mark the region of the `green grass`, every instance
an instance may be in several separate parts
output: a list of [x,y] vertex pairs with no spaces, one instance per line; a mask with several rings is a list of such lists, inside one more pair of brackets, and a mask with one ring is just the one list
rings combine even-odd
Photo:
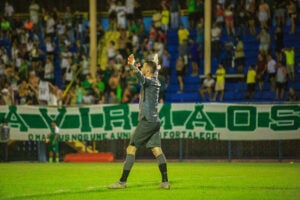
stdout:
[[110,190],[106,189],[107,185],[114,182],[119,178],[122,168],[122,163],[94,163],[90,164],[62,163],[57,164],[39,163],[5,163],[0,164],[0,199],[55,199],[73,200],[78,199],[82,200],[89,199],[190,199],[244,199],[278,199],[287,200],[300,199],[300,164],[280,163],[228,163],[212,162],[210,163],[198,162],[168,163],[169,177],[171,185],[171,190],[161,190],[156,188],[160,182],[160,176],[156,162],[145,163],[136,162],[128,179],[128,188],[124,190]]

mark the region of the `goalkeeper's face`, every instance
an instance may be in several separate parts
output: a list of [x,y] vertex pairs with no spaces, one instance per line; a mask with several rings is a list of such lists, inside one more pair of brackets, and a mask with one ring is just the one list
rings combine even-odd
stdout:
[[141,69],[142,73],[147,77],[150,77],[151,78],[156,70],[157,67],[155,62],[151,61],[146,61],[143,65]]
[[153,75],[153,71],[154,71],[151,65],[150,65],[146,62],[145,62],[142,67],[141,70],[142,74],[147,77],[151,78]]

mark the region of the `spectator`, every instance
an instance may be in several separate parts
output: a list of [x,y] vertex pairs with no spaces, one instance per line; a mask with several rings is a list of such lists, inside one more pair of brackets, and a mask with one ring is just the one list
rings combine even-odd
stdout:
[[239,73],[243,73],[243,69],[245,64],[245,59],[244,44],[240,37],[237,37],[237,43],[234,50],[235,67],[237,68],[237,72]]
[[166,4],[162,4],[162,8],[161,17],[162,15],[161,22],[161,29],[166,32],[168,31],[169,25],[170,16],[170,12]]
[[21,105],[27,104],[26,103],[28,100],[30,92],[30,88],[29,85],[25,79],[23,80],[21,80],[21,82],[18,87],[18,99]]
[[[202,21],[204,16],[204,0],[196,0],[195,5],[195,19],[197,19],[195,20],[200,19],[200,21]],[[196,21],[195,24],[196,26],[199,22],[197,23]]]
[[271,15],[269,6],[264,0],[260,0],[260,3],[258,13],[258,19],[260,23],[262,29],[263,28],[268,28],[268,20],[270,19]]
[[267,57],[267,67],[268,79],[271,84],[271,91],[275,91],[275,84],[276,68],[276,62],[272,57],[270,54]]
[[157,38],[159,42],[161,42],[164,46],[167,42],[167,39],[166,32],[161,29],[159,29],[158,32]]
[[159,95],[159,103],[164,103],[165,101],[165,95],[167,87],[167,81],[164,75],[163,75],[161,70],[160,70],[158,75],[158,79],[161,85],[160,84]]
[[47,57],[46,60],[46,62],[44,66],[44,80],[45,80],[53,84],[54,84],[54,68],[53,59],[51,57]]
[[274,39],[275,47],[276,57],[277,61],[281,62],[282,60],[282,50],[284,47],[284,37],[283,32],[280,26],[277,26],[274,34]]
[[82,100],[83,98],[82,103],[85,105],[91,105],[95,103],[95,98],[93,94],[93,90],[87,90],[84,94]]
[[37,70],[37,67],[39,63],[42,59],[42,57],[44,53],[42,49],[38,47],[38,45],[37,44],[33,44],[33,46],[30,52],[29,51],[29,55],[31,62],[32,68],[33,70]]
[[127,27],[126,10],[127,10],[125,6],[123,4],[121,0],[118,0],[116,8],[117,21],[117,25],[119,29],[124,29]]
[[0,58],[0,83],[3,83],[5,79],[5,65],[2,58]]
[[275,99],[283,99],[284,97],[285,91],[287,84],[287,72],[285,66],[278,62],[277,65],[276,82],[276,95]]
[[72,57],[72,53],[70,52],[69,47],[68,48],[65,44],[61,44],[60,53],[60,61],[61,61],[60,63],[61,73],[63,77],[67,69],[71,64],[71,60],[68,59]]
[[56,23],[53,16],[53,12],[52,14],[51,12],[47,20],[46,21],[46,37],[50,37],[52,39],[54,38],[56,29]]
[[290,27],[290,34],[294,34],[295,32],[295,26],[297,15],[296,9],[296,5],[293,0],[290,0],[288,1],[287,10],[290,21],[291,26]]
[[40,80],[39,83],[38,87],[38,91],[37,95],[38,99],[40,105],[48,105],[49,98],[50,96],[50,90],[48,81]]
[[188,14],[189,26],[192,30],[195,26],[196,16],[195,0],[187,0],[187,8]]
[[235,17],[236,18],[235,21],[237,26],[238,32],[237,30],[237,35],[241,36],[245,36],[247,33],[247,11],[245,9],[245,5],[241,4],[237,6],[237,9]]
[[158,38],[157,38],[154,44],[154,45],[153,49],[155,53],[157,53],[159,57],[161,57],[163,53],[164,49],[164,43],[158,40]]
[[48,105],[51,106],[61,106],[62,104],[62,97],[63,95],[62,90],[61,90],[56,86],[50,83],[49,84],[49,89],[50,89]]
[[165,78],[166,79],[166,83],[169,83],[171,73],[170,64],[170,55],[168,51],[166,50],[168,49],[164,49],[163,53],[161,57],[162,63],[162,67],[161,71],[163,72],[161,72]]
[[8,18],[9,20],[10,21],[15,11],[13,6],[8,2],[5,3],[4,12],[4,16]]
[[75,91],[76,105],[81,105],[83,102],[83,97],[85,92],[83,88],[81,87],[81,83],[79,82],[76,83]]
[[110,41],[109,46],[107,48],[107,52],[108,62],[113,62],[114,64],[116,54],[116,50],[115,43],[114,41]]
[[221,31],[222,32],[220,27],[215,23],[214,23],[212,28],[211,31],[211,35],[212,49],[212,53],[213,57],[219,59],[220,55],[221,43],[220,39],[221,35]]
[[224,66],[221,64],[219,64],[219,66],[216,72],[216,79],[215,90],[215,94],[213,100],[216,101],[218,96],[219,95],[220,95],[219,98],[220,101],[223,101],[225,85],[225,78],[226,72]]
[[[117,101],[120,102],[122,98],[121,94],[123,93],[121,92],[120,91],[121,87],[120,86],[120,71],[118,70],[114,70],[112,75],[109,77],[107,90],[108,98],[109,102],[116,102],[115,99],[115,97]],[[111,95],[113,96],[110,96]]]
[[20,60],[21,58],[20,67],[18,68],[18,72],[21,79],[27,79],[28,77],[29,67],[29,63],[25,59],[21,57]]
[[69,57],[67,61],[65,73],[62,74],[64,79],[64,85],[67,86],[69,85],[74,78],[75,74],[76,74],[77,64],[73,62],[71,57]]
[[295,102],[299,100],[298,96],[297,96],[294,88],[290,87],[289,89],[289,93],[288,96],[287,101],[291,102]]
[[253,98],[255,93],[256,77],[256,72],[253,66],[251,65],[249,65],[248,69],[246,82],[247,84],[247,94],[246,98],[248,99],[252,99]]
[[220,5],[222,4],[216,4],[216,19],[215,24],[221,27],[223,27],[224,23],[224,10],[222,6]]
[[1,22],[1,28],[2,32],[6,35],[7,38],[8,35],[9,30],[10,32],[11,27],[10,22],[6,19],[7,18],[3,16]]
[[174,29],[178,29],[179,25],[179,13],[181,8],[180,7],[179,0],[171,0],[170,6],[171,20],[171,28]]
[[176,62],[176,68],[177,78],[179,85],[179,91],[176,92],[179,93],[183,93],[184,91],[184,84],[183,77],[185,74],[185,67],[184,58],[181,56],[179,56]]
[[233,10],[231,5],[227,6],[227,7],[224,12],[224,19],[226,27],[227,35],[231,36],[234,35],[235,35],[234,19],[234,15]]
[[262,55],[267,55],[268,51],[269,53],[270,43],[271,41],[270,34],[268,33],[266,28],[262,28],[261,32],[259,33],[257,37],[259,40],[260,41],[259,48],[260,53],[264,54]]
[[34,23],[32,24],[38,25],[39,21],[39,15],[40,7],[36,1],[34,0],[32,0],[30,5],[29,6],[29,11],[30,21]]
[[294,81],[295,79],[295,71],[294,73],[295,69],[294,70],[295,66],[295,52],[293,47],[289,47],[284,49],[283,50],[284,55],[285,53],[286,68],[289,79],[289,80]]
[[81,80],[83,80],[90,72],[89,60],[88,59],[86,56],[86,55],[83,54],[81,57],[80,63],[81,71]]
[[154,25],[151,25],[149,32],[149,38],[148,36],[149,40],[149,47],[150,49],[148,50],[153,49],[154,43],[157,37],[157,31]]
[[279,0],[275,0],[274,3],[274,12],[276,23],[277,26],[279,27],[285,25],[286,19],[285,20],[286,10],[286,1]]
[[134,6],[135,0],[126,0],[125,3],[125,7],[127,8],[126,12],[126,16],[128,20],[134,20],[135,8],[135,4]]
[[189,29],[183,28],[185,27],[181,24],[180,24],[178,32],[177,31],[178,37],[179,45],[185,42],[185,40],[186,42],[190,34],[188,30]]
[[265,60],[263,55],[261,54],[258,55],[258,60],[256,64],[256,70],[258,85],[261,92],[263,90],[264,80],[266,74],[267,68],[267,64]]
[[111,27],[115,27],[116,25],[117,12],[117,8],[116,1],[114,0],[109,0],[108,2],[109,4],[108,15],[110,26]]
[[196,42],[198,46],[199,55],[200,59],[202,59],[204,55],[204,32],[203,21],[199,22],[201,23],[198,23],[196,30]]
[[[74,18],[71,8],[68,6],[67,6],[65,11],[63,15],[63,19],[65,24],[66,24],[66,33],[68,38],[72,43],[76,41],[76,38],[74,36],[75,26],[73,24],[73,16]],[[77,39],[78,41],[78,38]]]
[[45,43],[46,51],[46,55],[52,58],[53,60],[56,45],[55,44],[52,40],[52,39],[49,35],[47,38],[46,36]]
[[198,76],[198,72],[199,68],[198,70],[199,55],[197,43],[195,42],[193,38],[190,38],[189,43],[189,58],[191,63],[192,69],[192,74],[190,75],[194,76]]
[[154,25],[155,29],[157,29],[161,28],[162,14],[159,10],[155,10],[152,16],[152,25]]
[[187,42],[189,41],[185,40],[183,42],[179,44],[178,49],[178,55],[184,59],[183,62],[184,60],[184,65],[185,69],[187,69],[188,61],[189,49],[188,44]]
[[255,1],[250,1],[248,8],[247,6],[247,11],[248,25],[250,34],[255,35],[256,35],[256,28],[255,24],[256,16],[255,18],[256,14],[256,6]]
[[203,101],[207,101],[206,100],[205,94],[207,93],[209,98],[208,98],[210,102],[212,99],[213,90],[215,85],[215,80],[213,79],[211,74],[209,74],[211,73],[207,74],[205,79],[203,81],[201,85],[201,87],[199,91],[201,98]]
[[2,89],[1,92],[2,96],[2,100],[5,106],[6,105],[13,105],[13,97],[11,91],[11,89],[10,88],[6,88],[6,87]]

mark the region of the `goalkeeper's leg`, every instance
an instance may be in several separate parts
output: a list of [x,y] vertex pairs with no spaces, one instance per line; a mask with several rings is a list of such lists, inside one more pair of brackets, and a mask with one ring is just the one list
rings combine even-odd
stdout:
[[162,179],[162,183],[167,183],[168,181],[167,168],[166,159],[164,154],[161,148],[162,147],[155,147],[151,148],[153,154],[156,158],[158,163],[159,169],[161,173]]
[[120,181],[122,182],[126,182],[131,169],[135,161],[135,155],[137,148],[135,146],[131,145],[129,145],[126,150],[126,158],[124,163],[122,177],[121,175]]

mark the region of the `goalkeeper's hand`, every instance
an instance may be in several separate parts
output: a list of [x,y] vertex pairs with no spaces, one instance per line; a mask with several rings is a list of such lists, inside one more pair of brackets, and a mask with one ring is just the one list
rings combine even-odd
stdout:
[[135,61],[134,55],[132,54],[130,54],[128,58],[128,64],[130,65],[134,65]]

